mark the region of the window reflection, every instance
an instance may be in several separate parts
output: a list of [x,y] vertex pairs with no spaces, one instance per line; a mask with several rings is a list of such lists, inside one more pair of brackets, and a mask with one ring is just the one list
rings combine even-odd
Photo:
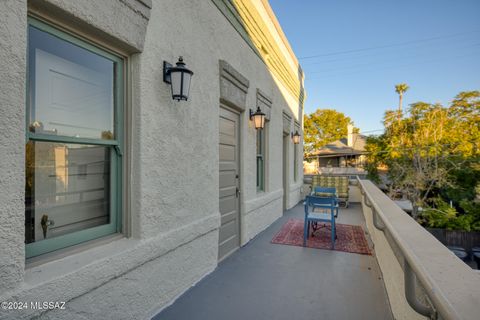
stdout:
[[256,130],[257,132],[256,146],[257,158],[256,166],[257,172],[256,182],[257,190],[261,190],[262,192],[264,189],[264,155],[265,151],[264,149],[265,137],[264,132],[263,130]]
[[113,139],[114,129],[114,82],[114,62],[87,50],[30,26],[29,31],[29,70],[30,92],[30,132],[53,135],[61,135],[82,138]]
[[102,146],[39,142],[29,141],[26,146],[26,243],[35,242],[109,223],[110,197],[110,148]]

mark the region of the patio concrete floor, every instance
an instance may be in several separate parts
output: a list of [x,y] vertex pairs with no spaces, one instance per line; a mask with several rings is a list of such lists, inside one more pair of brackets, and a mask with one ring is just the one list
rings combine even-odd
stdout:
[[[269,242],[289,218],[303,218],[303,206],[300,204],[285,212],[283,216],[247,244],[219,264],[218,268],[181,296],[171,305],[155,316],[154,320],[179,319],[211,320],[218,319],[292,320],[315,319],[393,319],[389,305],[380,269],[374,256],[275,244]],[[340,210],[338,223],[361,225],[366,230],[363,215],[359,204],[351,204],[349,208]]]

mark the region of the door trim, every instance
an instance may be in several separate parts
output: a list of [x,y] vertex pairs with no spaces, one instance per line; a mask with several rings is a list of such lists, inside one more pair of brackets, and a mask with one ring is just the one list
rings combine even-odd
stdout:
[[[219,119],[220,117],[220,110],[223,109],[229,112],[236,114],[238,117],[237,142],[238,143],[237,148],[238,152],[237,161],[237,169],[238,167],[237,176],[237,183],[239,191],[239,195],[237,199],[237,214],[238,224],[237,228],[238,240],[238,247],[226,255],[218,259],[218,263],[219,263],[232,254],[241,247],[242,241],[242,205],[241,205],[243,197],[243,186],[242,181],[243,163],[241,160],[241,156],[243,153],[241,138],[243,122],[242,116],[244,113],[235,108],[229,106],[223,103],[220,103],[219,108]],[[220,202],[219,205],[219,213],[221,219],[220,206]],[[218,172],[220,172],[220,162],[219,164]],[[220,224],[219,230],[220,232],[221,222]],[[218,141],[218,146],[221,141]],[[219,194],[217,199],[220,199]],[[217,241],[219,247],[220,243]],[[218,134],[220,131],[219,127]]]

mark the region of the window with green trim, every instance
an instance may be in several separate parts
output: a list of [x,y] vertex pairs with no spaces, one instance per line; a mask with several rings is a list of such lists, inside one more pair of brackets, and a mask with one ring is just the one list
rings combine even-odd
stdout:
[[298,178],[298,144],[294,144],[294,182],[297,182]]
[[258,129],[256,139],[256,174],[257,172],[256,183],[257,191],[265,191],[265,146],[266,124],[264,129]]
[[121,231],[121,222],[122,159],[121,154],[123,139],[123,62],[122,58],[69,34],[34,19],[29,19],[28,34],[28,66],[26,134],[25,230],[26,254],[28,258]]

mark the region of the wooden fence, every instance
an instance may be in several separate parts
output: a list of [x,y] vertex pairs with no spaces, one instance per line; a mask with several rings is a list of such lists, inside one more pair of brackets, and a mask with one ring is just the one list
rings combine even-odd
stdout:
[[458,246],[464,248],[470,254],[473,247],[480,247],[480,232],[469,232],[465,231],[451,230],[432,228],[426,228],[427,230],[446,246]]

